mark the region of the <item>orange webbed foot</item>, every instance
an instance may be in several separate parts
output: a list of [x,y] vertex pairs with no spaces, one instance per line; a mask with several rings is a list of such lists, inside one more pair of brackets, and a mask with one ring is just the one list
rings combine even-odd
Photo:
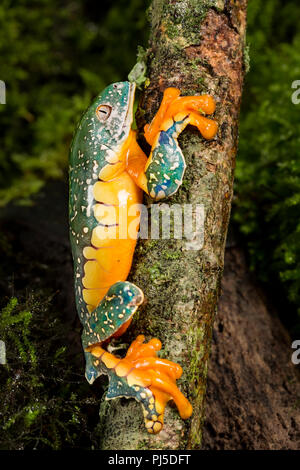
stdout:
[[185,114],[186,118],[182,125],[177,128],[177,135],[189,124],[196,126],[204,138],[210,140],[216,135],[218,128],[217,124],[214,120],[204,117],[203,114],[214,114],[216,107],[215,99],[210,95],[190,96],[180,96],[180,90],[176,88],[167,88],[164,92],[163,98],[160,107],[151,123],[144,126],[144,134],[147,141],[152,146],[155,140],[161,130],[166,130],[172,125],[173,121],[180,121]]
[[157,357],[157,353],[161,348],[161,341],[155,338],[151,339],[148,343],[144,343],[145,337],[141,334],[131,345],[126,355],[125,359],[130,361],[134,368],[132,374],[137,374],[140,378],[144,377],[151,381],[147,388],[152,392],[153,396],[149,400],[148,406],[143,405],[146,428],[151,433],[157,433],[162,429],[163,425],[164,410],[169,400],[173,399],[178,409],[180,416],[184,419],[190,417],[192,410],[192,406],[180,391],[176,384],[176,380],[180,378],[182,374],[182,370],[181,366],[168,360]]
[[[176,380],[180,378],[182,374],[182,368],[177,364],[167,360],[157,357],[157,353],[161,348],[161,342],[155,338],[151,339],[148,343],[144,343],[145,339],[143,335],[140,335],[132,342],[124,359],[120,359],[107,353],[101,352],[103,361],[108,369],[108,373],[110,381],[107,397],[109,399],[120,397],[133,397],[142,404],[146,428],[151,433],[157,433],[162,429],[165,409],[168,402],[173,399],[178,409],[180,416],[184,419],[189,418],[192,412],[192,406],[180,391],[176,384]],[[100,351],[95,348],[94,353],[91,349],[91,354],[100,357]]]

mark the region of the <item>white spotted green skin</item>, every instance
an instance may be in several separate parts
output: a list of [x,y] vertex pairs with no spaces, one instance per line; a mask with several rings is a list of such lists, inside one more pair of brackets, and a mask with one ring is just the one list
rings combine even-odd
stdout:
[[[69,202],[70,236],[74,264],[75,292],[76,305],[80,320],[84,327],[82,338],[84,348],[93,343],[102,342],[117,331],[135,312],[143,295],[141,290],[129,282],[122,282],[114,284],[94,312],[89,313],[82,296],[84,269],[86,260],[83,254],[83,249],[91,244],[92,231],[99,224],[94,216],[93,206],[95,202],[93,195],[93,186],[101,178],[101,174],[106,168],[110,168],[110,178],[114,177],[114,167],[117,173],[125,169],[125,162],[118,162],[122,157],[122,148],[128,137],[131,127],[133,116],[133,106],[135,85],[128,82],[120,82],[108,86],[94,101],[82,117],[75,132],[72,143],[70,153],[69,184]],[[91,383],[102,373],[107,373],[107,369],[104,364],[95,365],[96,358],[86,351],[86,378]],[[111,111],[107,120],[103,122],[98,119],[96,111],[101,104],[110,107]]]
[[[142,303],[144,298],[142,290],[130,282],[127,281],[123,282],[118,282],[112,285],[96,309],[90,315],[86,320],[82,334],[82,344],[84,349],[96,343],[101,343],[107,339],[113,334],[126,322],[133,316],[138,307]],[[85,375],[88,382],[92,384],[96,378],[103,374],[109,375],[109,370],[106,366],[90,353],[85,351],[86,364]],[[114,387],[112,382],[109,387]]]
[[[93,193],[94,184],[100,180],[106,169],[110,167],[110,179],[126,168],[126,164],[122,148],[129,135],[133,117],[133,105],[135,85],[128,82],[120,82],[108,86],[94,101],[83,116],[75,132],[71,147],[69,181],[70,193],[69,202],[70,236],[74,265],[76,304],[80,320],[83,325],[82,343],[84,348],[96,343],[101,343],[113,335],[124,323],[130,319],[143,300],[143,293],[138,287],[126,281],[115,283],[110,289],[94,311],[89,314],[82,296],[85,259],[83,255],[83,249],[91,244],[92,231],[98,224],[93,211],[94,200]],[[166,131],[161,131],[155,147],[152,151],[149,165],[146,171],[149,194],[157,200],[170,196],[176,192],[182,181],[185,168],[185,161],[176,139],[183,121],[175,123]],[[137,386],[129,386],[125,378],[117,376],[113,370],[108,368],[89,352],[85,351],[86,365],[86,378],[91,384],[100,374],[108,374],[110,381],[107,398],[110,399],[122,396],[133,397],[142,403],[145,417],[150,420],[153,413],[153,393],[148,389]],[[109,117],[104,123],[97,118],[96,109],[103,104],[111,109]]]
[[[137,384],[135,385],[129,385],[127,377],[117,375],[117,374],[114,368],[108,369],[102,362],[102,373],[108,375],[109,379],[109,384],[106,396],[106,400],[110,400],[122,397],[129,398],[133,398],[141,404],[146,426],[149,432],[155,432],[152,430],[156,423],[162,426],[163,422],[158,419],[160,418],[159,413],[156,407],[155,398],[153,392],[148,387],[144,387]],[[88,353],[85,353],[89,356],[87,363],[90,367],[86,369],[86,378],[91,385],[99,375],[99,360],[95,357]],[[155,416],[155,421],[153,420]],[[153,428],[149,429],[149,427]]]
[[179,121],[173,121],[173,124],[165,131],[160,131],[155,147],[153,149],[149,160],[150,162],[145,172],[147,179],[147,185],[150,196],[156,200],[160,200],[172,196],[178,189],[182,183],[183,178],[186,166],[185,160],[177,141],[177,137],[189,115]]
[[[86,260],[83,256],[83,249],[91,244],[91,235],[93,230],[97,225],[97,221],[94,216],[93,207],[95,203],[93,196],[93,186],[101,177],[101,172],[108,167],[112,170],[116,167],[116,171],[120,171],[120,162],[117,166],[114,162],[120,158],[122,148],[128,137],[131,127],[133,116],[133,105],[135,85],[128,82],[119,82],[111,85],[101,92],[83,115],[78,125],[73,138],[70,153],[69,184],[69,205],[70,237],[74,266],[76,307],[81,321],[84,326],[88,315],[85,302],[82,297],[82,279],[84,275],[84,265]],[[106,121],[102,122],[98,119],[96,111],[101,104],[111,107],[111,113]]]
[[[141,403],[143,411],[145,422],[150,421],[152,422],[152,430],[155,423],[160,423],[162,427],[162,422],[158,420],[159,416],[159,413],[156,408],[155,399],[153,393],[149,388],[140,386],[139,385],[133,386],[129,386],[126,377],[120,377],[110,370],[107,371],[109,378],[109,385],[106,396],[106,400],[109,400],[122,397],[129,398],[133,398],[140,403]],[[152,421],[153,417],[154,415],[157,421]],[[147,426],[148,432],[149,430],[149,426]]]
[[126,322],[131,318],[139,306],[143,301],[143,292],[135,285],[127,281],[123,282],[121,281],[112,285],[98,306],[90,315],[89,319],[85,323],[82,335],[82,339],[83,347],[86,348],[96,343],[101,343],[110,337]]

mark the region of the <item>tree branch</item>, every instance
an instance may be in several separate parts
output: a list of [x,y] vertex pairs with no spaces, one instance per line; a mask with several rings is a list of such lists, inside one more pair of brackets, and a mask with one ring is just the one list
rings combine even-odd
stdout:
[[182,422],[175,408],[167,407],[163,432],[157,435],[150,435],[145,431],[140,405],[132,400],[118,400],[102,403],[100,412],[103,440],[102,449],[200,449],[204,410],[204,400],[207,370],[213,323],[220,291],[220,283],[223,269],[225,243],[230,212],[237,141],[239,112],[244,72],[243,56],[244,52],[247,1],[189,0],[153,0],[150,12],[151,26],[148,73],[150,84],[145,91],[137,120],[139,128],[151,120],[158,108],[164,88],[175,85],[185,95],[208,93],[213,95],[218,103],[214,118],[219,124],[218,136],[213,141],[205,141],[194,128],[188,128],[178,140],[188,163],[183,185],[168,204],[183,204],[204,205],[204,243],[201,249],[201,233],[192,243],[194,249],[190,249],[185,240],[144,240],[139,242],[136,252],[130,280],[143,289],[147,302],[136,317],[134,323],[125,339],[129,341],[139,333],[159,337],[163,344],[163,356],[181,364],[185,370],[179,386],[192,402],[194,410],[191,419]]

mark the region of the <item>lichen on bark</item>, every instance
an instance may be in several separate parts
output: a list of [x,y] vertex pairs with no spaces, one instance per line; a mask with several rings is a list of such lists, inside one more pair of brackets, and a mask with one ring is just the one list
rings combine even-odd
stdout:
[[191,419],[182,421],[174,407],[169,406],[166,412],[164,429],[157,436],[150,435],[145,431],[140,405],[131,400],[117,400],[101,406],[102,449],[196,449],[201,447],[201,433],[204,416],[204,403],[207,369],[213,324],[220,292],[220,283],[223,269],[225,243],[229,219],[233,186],[233,176],[237,144],[239,111],[244,73],[243,57],[245,37],[247,1],[191,0],[153,0],[150,10],[151,29],[148,53],[149,61],[147,74],[150,82],[143,95],[137,116],[138,129],[142,130],[145,123],[151,120],[158,108],[164,88],[174,86],[180,89],[183,95],[212,94],[218,103],[214,117],[219,125],[218,135],[211,141],[205,141],[194,128],[188,127],[178,140],[188,165],[183,185],[168,204],[198,204],[204,206],[204,243],[201,249],[187,249],[186,240],[140,240],[136,249],[133,267],[129,279],[142,288],[145,294],[146,302],[137,315],[125,338],[128,342],[142,332],[147,338],[158,336],[163,344],[162,356],[181,364],[184,371],[183,376],[177,383],[192,402],[194,410]]

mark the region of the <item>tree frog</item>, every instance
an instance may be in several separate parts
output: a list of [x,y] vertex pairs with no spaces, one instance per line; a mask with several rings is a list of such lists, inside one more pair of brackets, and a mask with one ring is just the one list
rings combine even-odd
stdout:
[[217,123],[203,115],[214,113],[215,101],[210,95],[194,96],[181,96],[178,88],[168,88],[164,91],[161,104],[152,122],[144,127],[144,135],[152,150],[148,158],[137,143],[137,133],[132,128],[135,84],[125,81],[110,85],[99,94],[81,118],[74,135],[70,152],[70,195],[69,202],[70,236],[74,265],[75,293],[77,310],[83,327],[82,343],[86,359],[86,378],[90,384],[101,374],[107,374],[109,378],[108,399],[123,397],[133,397],[141,403],[148,432],[157,433],[162,429],[165,406],[169,400],[173,399],[183,420],[191,416],[192,406],[175,384],[182,374],[182,368],[177,364],[156,356],[162,345],[159,339],[154,338],[146,342],[144,335],[139,335],[130,346],[125,357],[121,358],[108,351],[106,347],[110,340],[123,334],[131,323],[133,315],[144,299],[142,289],[126,280],[130,271],[138,234],[139,216],[134,209],[142,203],[143,191],[157,201],[172,196],[182,184],[186,164],[176,138],[188,124],[196,126],[205,139],[212,139],[217,131]]

